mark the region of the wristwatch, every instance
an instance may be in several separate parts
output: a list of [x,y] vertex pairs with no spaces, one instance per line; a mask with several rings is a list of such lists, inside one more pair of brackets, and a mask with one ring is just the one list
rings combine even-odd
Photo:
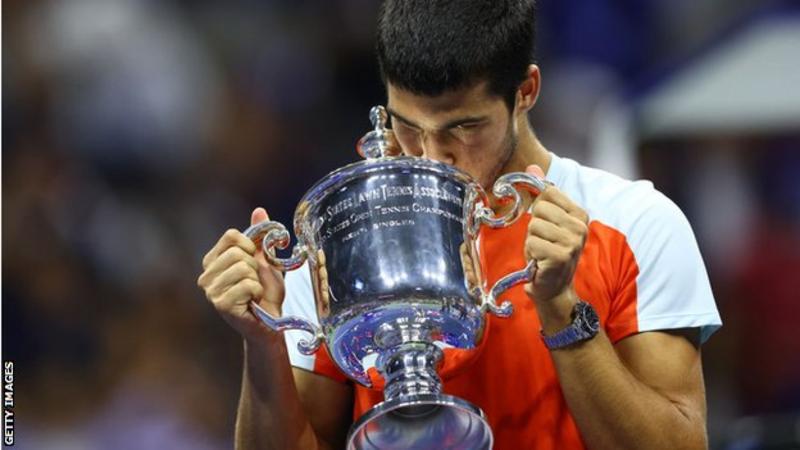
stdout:
[[589,339],[593,337],[599,332],[600,326],[598,315],[592,306],[588,303],[581,300],[574,307],[572,314],[573,322],[565,328],[550,336],[545,336],[543,329],[540,333],[547,348],[551,350],[563,348]]

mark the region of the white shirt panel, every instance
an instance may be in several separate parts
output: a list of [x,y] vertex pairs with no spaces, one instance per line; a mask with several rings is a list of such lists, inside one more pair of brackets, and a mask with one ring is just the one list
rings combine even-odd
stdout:
[[713,296],[705,267],[695,237],[685,216],[673,202],[654,188],[650,181],[630,181],[601,170],[585,167],[572,160],[553,155],[547,178],[587,212],[591,220],[596,220],[618,231],[624,235],[637,263],[639,271],[636,281],[637,289],[637,318],[639,332],[656,330],[700,327],[702,343],[721,326],[721,321]]
[[[285,274],[285,298],[282,306],[283,316],[295,316],[303,318],[315,324],[319,324],[316,309],[308,262],[294,271],[290,271]],[[314,367],[315,355],[305,355],[298,350],[297,343],[302,339],[309,340],[313,336],[303,331],[291,330],[284,333],[290,361],[293,366],[312,371]]]

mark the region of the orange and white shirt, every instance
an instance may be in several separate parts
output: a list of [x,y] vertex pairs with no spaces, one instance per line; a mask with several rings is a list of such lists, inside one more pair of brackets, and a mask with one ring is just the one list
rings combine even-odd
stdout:
[[[628,181],[606,172],[582,166],[573,160],[553,155],[546,178],[584,209],[590,217],[589,232],[574,278],[575,289],[580,298],[592,304],[598,313],[603,329],[613,343],[640,332],[684,328],[700,328],[702,343],[722,324],[714,301],[705,267],[689,223],[678,207],[646,181]],[[441,372],[445,393],[460,397],[478,406],[485,412],[495,438],[495,449],[581,449],[585,447],[562,393],[552,359],[539,334],[540,322],[533,303],[519,284],[503,295],[514,303],[514,313],[508,319],[489,316],[483,344],[474,351],[446,349]],[[508,228],[482,230],[479,253],[489,287],[500,277],[525,266],[523,247],[530,217],[525,216]],[[310,277],[306,268],[287,274],[283,314],[302,316],[317,323]],[[347,382],[324,349],[311,356],[298,353],[296,344],[302,332],[286,332],[286,340],[292,365]],[[383,392],[355,384],[354,419],[383,400]]]

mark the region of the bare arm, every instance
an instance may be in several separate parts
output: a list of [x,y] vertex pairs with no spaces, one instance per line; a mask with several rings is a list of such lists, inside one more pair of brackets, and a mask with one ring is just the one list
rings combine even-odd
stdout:
[[678,333],[650,332],[631,336],[612,346],[607,336],[602,332],[589,341],[551,352],[566,400],[587,446],[592,449],[707,449],[705,395],[702,375],[700,351],[689,338],[697,332],[690,334],[686,330]]
[[[692,335],[686,332],[652,332],[635,335],[622,340],[614,347],[603,332],[586,341],[551,352],[565,398],[587,446],[594,449],[702,449],[707,447],[705,427],[705,399],[700,356],[695,329]],[[545,334],[552,335],[571,324],[571,313],[578,300],[573,285],[573,275],[587,235],[588,215],[556,188],[548,187],[533,204],[533,218],[529,225],[525,251],[528,258],[537,259],[538,269],[533,283],[526,285],[526,291],[534,302]]]
[[303,370],[290,368],[287,352],[280,335],[258,342],[245,342],[245,365],[243,373],[242,388],[237,418],[235,440],[237,450],[260,449],[331,449],[343,447],[346,431],[350,423],[352,407],[352,387]]

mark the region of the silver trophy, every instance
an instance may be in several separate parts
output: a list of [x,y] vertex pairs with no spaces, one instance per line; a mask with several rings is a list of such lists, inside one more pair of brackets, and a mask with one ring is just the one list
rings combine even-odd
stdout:
[[374,129],[362,139],[361,150],[366,159],[335,170],[318,182],[302,197],[294,216],[294,229],[298,241],[288,259],[276,257],[275,248],[286,249],[291,239],[284,225],[270,220],[251,226],[244,233],[263,248],[268,263],[283,271],[296,270],[308,260],[320,326],[298,317],[273,317],[253,302],[252,311],[270,328],[277,331],[296,329],[308,332],[312,338],[299,342],[299,351],[309,355],[324,343],[338,368],[351,379],[367,387],[374,386],[366,371],[374,367],[384,379],[384,401],[373,407],[353,424],[347,439],[347,449],[489,449],[493,443],[492,432],[482,411],[468,401],[442,393],[442,384],[437,368],[443,359],[443,348],[473,349],[479,345],[488,312],[504,318],[512,313],[511,302],[497,302],[500,295],[512,286],[532,280],[536,267],[534,260],[488,287],[483,275],[476,241],[481,225],[499,229],[516,221],[523,213],[522,189],[534,195],[544,190],[547,182],[526,173],[512,173],[501,176],[492,187],[495,197],[508,203],[508,212],[498,217],[489,206],[489,199],[483,188],[469,175],[449,165],[430,160],[405,156],[386,156],[386,111],[378,105],[369,112]]

